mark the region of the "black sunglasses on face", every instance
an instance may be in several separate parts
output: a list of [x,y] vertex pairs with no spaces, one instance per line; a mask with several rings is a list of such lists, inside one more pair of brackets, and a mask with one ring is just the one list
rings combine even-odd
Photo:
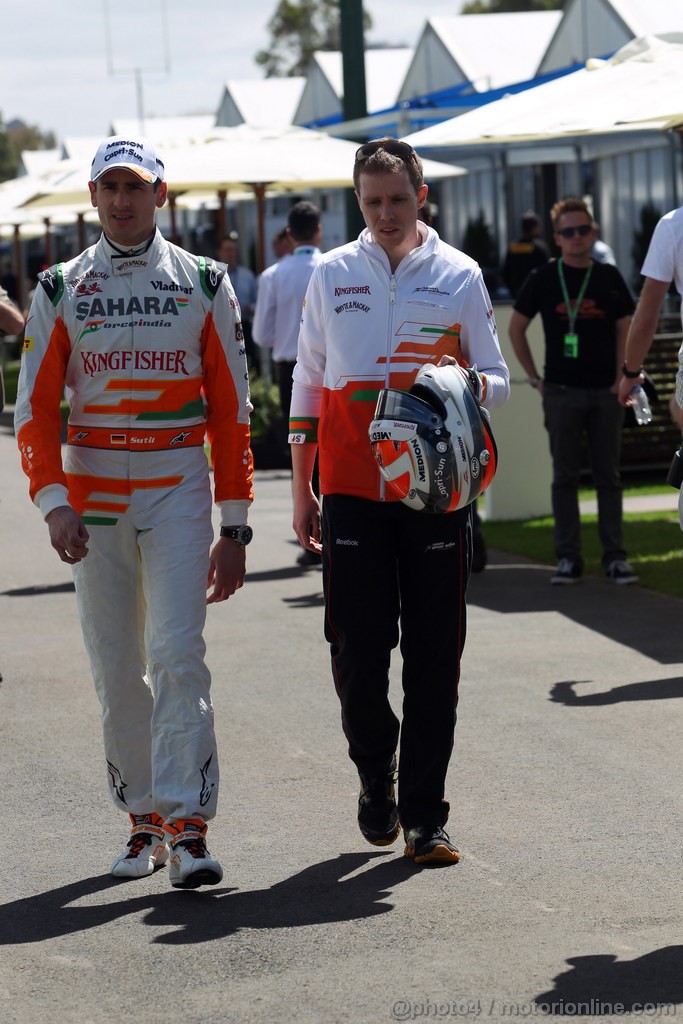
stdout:
[[393,139],[380,139],[368,142],[359,147],[355,155],[356,162],[361,162],[371,156],[376,152],[381,149],[404,160],[412,159],[416,156],[415,150],[408,144],[399,140]]
[[577,234],[586,237],[594,228],[590,225],[584,224],[576,227],[567,227],[557,230],[556,234],[568,239]]

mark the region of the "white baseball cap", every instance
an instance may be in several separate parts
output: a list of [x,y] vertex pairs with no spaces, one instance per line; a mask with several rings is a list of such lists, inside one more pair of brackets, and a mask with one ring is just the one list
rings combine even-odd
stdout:
[[114,168],[124,168],[136,174],[145,182],[153,183],[164,178],[164,164],[157,156],[153,147],[149,141],[141,137],[135,139],[124,136],[114,136],[106,139],[101,143],[92,162],[90,179],[93,183],[106,172]]

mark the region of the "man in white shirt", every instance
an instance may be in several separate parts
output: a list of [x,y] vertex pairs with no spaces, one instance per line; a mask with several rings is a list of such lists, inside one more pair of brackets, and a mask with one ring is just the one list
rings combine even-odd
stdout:
[[239,250],[238,246],[239,238],[238,233],[234,231],[220,241],[216,258],[227,265],[230,280],[240,307],[241,321],[244,334],[244,343],[248,361],[251,366],[254,360],[254,353],[252,333],[252,327],[257,290],[257,281],[256,276],[250,268],[238,262]]
[[261,284],[257,300],[253,326],[254,342],[262,348],[271,348],[276,380],[279,389],[282,414],[288,423],[292,388],[292,375],[297,356],[297,345],[303,302],[310,277],[321,257],[320,244],[322,233],[320,209],[311,202],[301,200],[291,208],[288,217],[288,232],[293,244],[292,257],[281,261]]
[[[322,235],[321,216],[319,208],[309,201],[299,201],[289,211],[287,229],[293,245],[292,255],[281,261],[260,285],[256,306],[253,328],[254,341],[259,347],[271,349],[275,379],[279,389],[281,408],[286,431],[289,421],[292,387],[292,375],[296,363],[298,339],[303,304],[310,277],[323,256],[319,247]],[[321,555],[316,552],[305,550],[298,555],[299,564],[305,566],[321,564]]]

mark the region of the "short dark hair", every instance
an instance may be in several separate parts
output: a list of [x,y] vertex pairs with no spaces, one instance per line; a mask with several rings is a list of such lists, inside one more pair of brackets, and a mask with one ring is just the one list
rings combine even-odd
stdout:
[[592,225],[593,221],[592,214],[584,200],[576,197],[568,197],[555,203],[550,212],[553,229],[556,233],[561,217],[566,214],[576,212],[585,213]]
[[536,229],[541,227],[541,220],[538,214],[533,210],[526,210],[522,216],[521,221],[521,225],[522,233],[526,235],[531,234]]
[[321,214],[320,209],[311,202],[303,200],[294,204],[288,212],[288,226],[291,236],[297,241],[308,242],[315,236],[320,226]]

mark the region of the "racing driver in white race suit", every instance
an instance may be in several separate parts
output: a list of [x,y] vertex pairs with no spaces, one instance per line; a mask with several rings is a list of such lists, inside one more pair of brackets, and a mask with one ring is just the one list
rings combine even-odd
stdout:
[[[207,822],[216,815],[219,776],[210,688],[203,635],[207,604],[229,598],[243,583],[253,471],[249,433],[249,386],[238,304],[224,266],[191,254],[164,240],[154,221],[166,198],[163,165],[147,140],[113,137],[101,143],[93,162],[89,190],[104,231],[98,242],[74,259],[43,272],[27,320],[15,420],[23,467],[30,480],[30,494],[48,525],[51,542],[63,561],[72,564],[82,630],[102,711],[105,754],[113,803],[131,816],[131,840],[111,868],[116,877],[141,877],[170,860],[169,882],[179,889],[219,883],[223,870],[206,847]],[[215,500],[221,509],[221,537],[212,547],[211,501],[205,434],[211,444]],[[59,405],[65,388],[69,399],[68,440],[62,463]]]

